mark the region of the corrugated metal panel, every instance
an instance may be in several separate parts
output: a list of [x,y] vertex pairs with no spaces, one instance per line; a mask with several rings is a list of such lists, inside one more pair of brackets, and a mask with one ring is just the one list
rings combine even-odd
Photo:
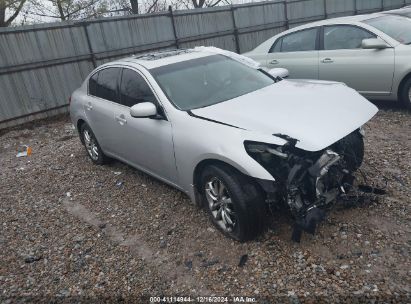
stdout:
[[228,50],[232,51],[236,51],[235,40],[233,35],[227,35],[229,36],[218,37],[207,39],[197,40],[192,42],[182,43],[181,46],[183,48],[191,48],[197,46],[214,46]]
[[284,3],[270,3],[268,4],[252,7],[247,6],[243,7],[240,6],[235,8],[234,14],[236,21],[236,25],[239,29],[248,27],[285,21],[285,16]]
[[300,19],[304,19],[312,17],[324,16],[324,0],[310,0],[306,1],[294,2],[289,2],[287,6],[288,10],[288,18],[291,20]]
[[149,18],[135,18],[123,20],[124,19],[116,20],[116,19],[105,22],[92,23],[87,26],[92,48],[94,52],[102,52],[115,50],[134,47],[139,45],[152,44],[159,42],[173,40],[174,38],[172,27],[171,18],[167,16],[160,15]]
[[183,38],[225,31],[233,29],[233,22],[230,11],[226,9],[222,10],[221,9],[216,11],[210,10],[200,10],[201,13],[191,14],[189,12],[185,11],[182,12],[176,11],[174,16],[175,20],[175,25],[178,38]]
[[249,33],[240,34],[239,37],[239,41],[241,52],[246,52],[251,50],[263,42],[275,35],[287,29],[284,27],[278,27],[278,28]]
[[327,0],[326,4],[327,8],[327,13],[330,14],[338,14],[347,15],[345,14],[352,15],[355,11],[355,0]]
[[402,7],[404,4],[404,0],[385,0],[383,1],[384,9],[393,9]]
[[60,65],[51,67],[0,75],[0,121],[9,119],[53,108],[67,104],[68,98],[75,89],[80,86],[83,80],[92,68],[91,63],[83,62]]
[[360,0],[362,1],[357,1],[357,10],[361,12],[377,11],[382,9],[381,8],[382,0]]
[[84,31],[81,27],[72,27],[64,28],[60,27],[58,28],[26,32],[18,31],[14,34],[11,30],[5,34],[0,33],[0,67],[27,63],[39,61],[43,61],[88,54],[89,52]]

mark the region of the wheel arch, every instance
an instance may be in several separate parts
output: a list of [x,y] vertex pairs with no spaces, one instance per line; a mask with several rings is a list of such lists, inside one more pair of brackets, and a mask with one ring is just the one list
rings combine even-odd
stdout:
[[410,79],[411,79],[411,71],[408,71],[408,72],[402,79],[398,87],[397,96],[398,100],[400,101],[401,96],[402,92],[403,89],[406,82]]
[[83,119],[81,118],[77,120],[76,124],[76,128],[78,132],[80,135],[80,139],[83,144],[84,144],[84,140],[80,133],[81,133],[81,127],[87,122]]
[[255,182],[256,187],[260,188],[262,190],[256,178],[253,177],[244,172],[243,173],[243,168],[235,166],[235,163],[225,161],[220,159],[212,158],[208,158],[200,161],[195,167],[193,171],[193,175],[192,179],[196,205],[201,207],[203,202],[201,197],[199,188],[198,187],[201,181],[201,175],[204,169],[209,166],[214,165],[221,167],[225,167]]

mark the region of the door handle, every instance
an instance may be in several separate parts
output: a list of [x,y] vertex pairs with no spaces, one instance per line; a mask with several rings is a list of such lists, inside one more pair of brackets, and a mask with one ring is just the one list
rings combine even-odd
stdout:
[[91,111],[93,107],[91,103],[89,101],[85,106],[85,108],[89,111]]
[[120,125],[123,125],[127,123],[127,121],[124,116],[125,115],[118,115],[120,116],[116,116],[115,118],[117,122],[119,122]]
[[268,63],[274,65],[279,63],[279,61],[274,59],[275,60],[273,60]]
[[326,58],[322,60],[322,63],[333,63],[334,61],[330,58]]

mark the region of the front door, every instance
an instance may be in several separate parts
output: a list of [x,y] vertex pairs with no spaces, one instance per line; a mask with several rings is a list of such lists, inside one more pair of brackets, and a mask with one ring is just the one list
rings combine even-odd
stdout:
[[116,137],[115,144],[117,156],[125,161],[158,177],[173,183],[177,183],[177,171],[175,161],[171,122],[166,119],[135,118],[130,115],[130,107],[140,102],[153,102],[161,112],[161,106],[144,77],[137,71],[123,67],[120,85],[120,101],[122,106],[115,109],[114,114],[114,118],[116,122]]
[[342,82],[353,88],[364,95],[387,95],[391,93],[394,70],[394,48],[378,49],[361,49],[362,39],[375,38],[377,36],[357,26],[347,25],[324,26],[324,37],[323,41],[324,49],[319,52],[319,78],[323,80],[330,80]]

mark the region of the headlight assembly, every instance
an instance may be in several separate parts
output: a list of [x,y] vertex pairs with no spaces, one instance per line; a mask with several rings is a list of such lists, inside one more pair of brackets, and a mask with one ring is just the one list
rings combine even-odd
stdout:
[[284,159],[288,158],[288,154],[282,151],[282,146],[279,146],[271,144],[256,142],[249,141],[245,141],[244,144],[245,148],[248,153],[260,153],[262,154],[267,153],[272,154]]

